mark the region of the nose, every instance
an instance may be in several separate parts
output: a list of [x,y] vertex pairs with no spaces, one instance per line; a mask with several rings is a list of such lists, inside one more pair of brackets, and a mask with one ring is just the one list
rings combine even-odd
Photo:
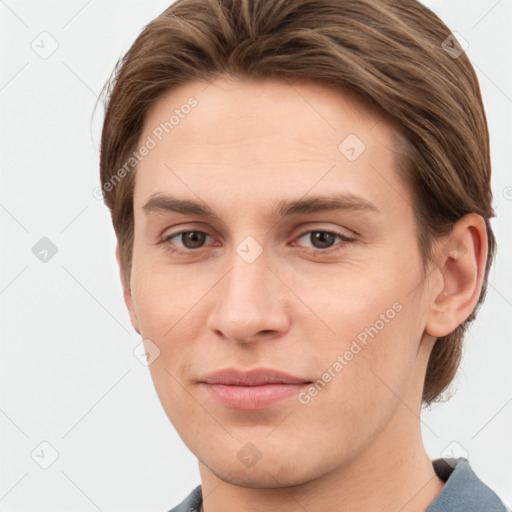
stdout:
[[240,343],[249,343],[262,339],[268,339],[280,336],[288,330],[290,321],[287,305],[286,287],[277,275],[268,265],[264,253],[259,256],[255,261],[248,263],[235,252],[230,261],[230,269],[220,283],[215,287],[214,306],[209,316],[207,325],[208,329],[222,338]]

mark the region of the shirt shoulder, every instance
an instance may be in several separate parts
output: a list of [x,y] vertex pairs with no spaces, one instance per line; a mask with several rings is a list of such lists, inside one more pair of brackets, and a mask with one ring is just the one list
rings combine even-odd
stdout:
[[484,510],[488,512],[511,512],[501,500],[473,471],[467,459],[461,457],[450,459],[437,459],[433,461],[433,467],[438,477],[445,482],[444,487],[431,505],[427,508],[425,512],[480,512]]
[[202,502],[202,493],[201,484],[191,491],[189,495],[178,505],[168,512],[199,512]]

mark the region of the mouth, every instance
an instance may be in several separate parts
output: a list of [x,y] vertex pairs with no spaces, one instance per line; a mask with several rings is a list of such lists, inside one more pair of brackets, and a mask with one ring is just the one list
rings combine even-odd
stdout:
[[227,368],[211,373],[198,382],[205,388],[212,398],[228,408],[244,410],[259,410],[271,407],[288,398],[298,394],[304,388],[310,385],[311,381],[276,370],[264,368],[259,368],[246,371],[231,368]]

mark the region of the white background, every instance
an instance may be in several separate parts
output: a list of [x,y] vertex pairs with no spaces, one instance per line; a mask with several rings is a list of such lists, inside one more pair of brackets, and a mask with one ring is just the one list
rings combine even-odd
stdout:
[[[139,1],[83,0],[28,2],[9,0],[0,2],[2,62],[0,80],[1,161],[0,218],[2,229],[0,290],[2,348],[0,417],[1,439],[0,510],[6,511],[168,511],[200,483],[196,459],[182,443],[162,410],[146,368],[131,353],[140,340],[130,323],[122,298],[114,252],[115,240],[106,206],[92,195],[99,183],[98,152],[102,107],[90,121],[98,94],[118,58],[127,50],[143,26],[168,6],[168,0]],[[468,457],[476,473],[508,503],[512,504],[512,388],[510,319],[512,315],[512,188],[511,158],[512,124],[511,27],[512,4],[511,0],[441,1],[425,2],[455,31],[469,43],[468,54],[478,73],[489,122],[492,148],[494,204],[498,217],[492,222],[500,249],[491,275],[487,300],[467,337],[465,354],[452,400],[423,413],[424,439],[431,458],[452,454]],[[31,249],[43,237],[48,237],[59,250],[46,264],[37,259]],[[55,53],[43,60],[30,45],[41,44],[44,37],[46,50],[59,43]],[[51,463],[51,449],[39,444],[46,440],[58,453],[58,460],[44,470],[30,456],[42,463]]]

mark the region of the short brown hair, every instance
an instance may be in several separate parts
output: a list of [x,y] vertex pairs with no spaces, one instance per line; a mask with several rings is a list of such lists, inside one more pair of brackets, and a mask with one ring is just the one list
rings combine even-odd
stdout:
[[[105,203],[110,210],[121,253],[121,270],[125,284],[130,282],[134,225],[133,198],[136,165],[126,171],[126,163],[138,145],[145,114],[164,93],[187,82],[212,80],[221,74],[244,79],[273,78],[284,80],[302,78],[337,87],[342,91],[350,91],[374,105],[399,128],[405,144],[397,166],[411,188],[414,199],[419,246],[425,262],[432,260],[432,242],[438,237],[449,233],[454,223],[469,212],[483,216],[487,227],[489,250],[481,294],[477,305],[469,318],[452,332],[435,343],[426,372],[423,400],[427,405],[439,398],[455,376],[461,357],[463,335],[484,298],[489,270],[495,251],[495,239],[488,219],[493,218],[488,127],[477,78],[469,60],[446,25],[430,10],[415,0],[178,0],[146,26],[124,57],[119,60],[104,90],[106,110],[101,141],[100,173]],[[118,171],[124,168],[121,179]]]

